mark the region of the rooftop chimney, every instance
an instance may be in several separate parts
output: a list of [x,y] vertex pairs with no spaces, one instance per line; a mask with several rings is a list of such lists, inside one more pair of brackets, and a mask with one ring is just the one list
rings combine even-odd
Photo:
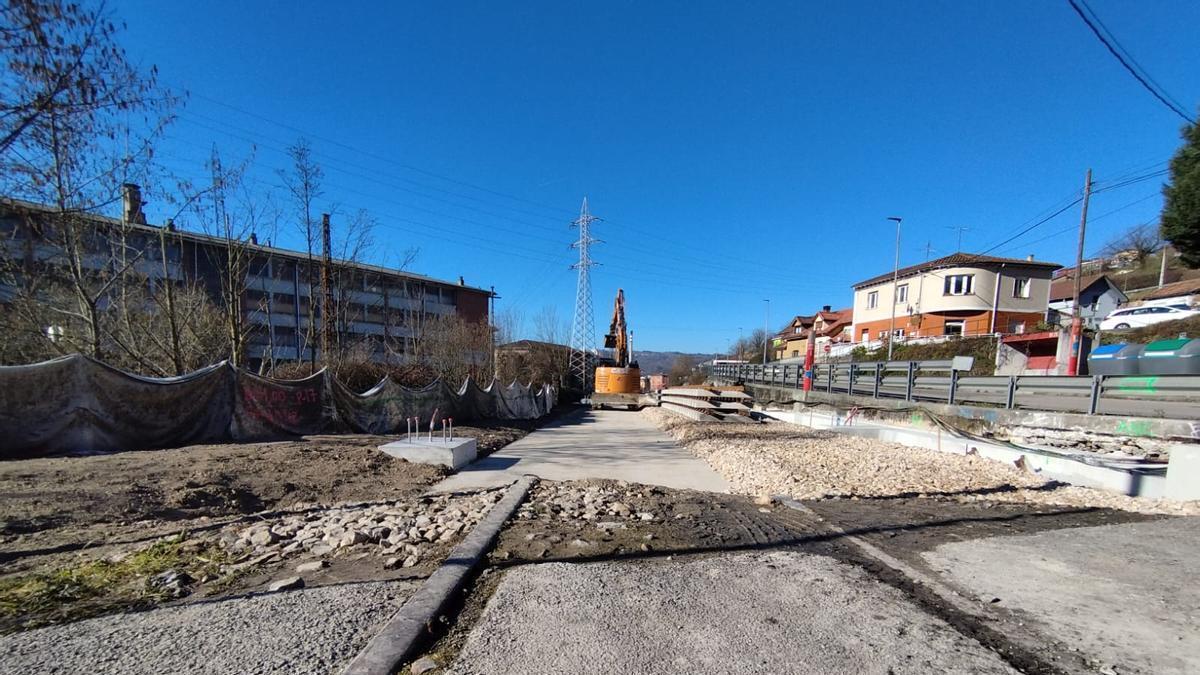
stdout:
[[458,285],[463,286],[465,286],[465,282],[464,277],[460,275],[458,279]]
[[831,306],[829,305],[825,305],[821,308],[823,312],[830,312],[831,310]]
[[258,243],[257,236],[255,232],[251,232],[249,240],[252,245],[257,245]]
[[123,205],[122,220],[127,223],[145,224],[146,222],[142,208],[143,204],[140,190],[140,186],[130,183],[124,183],[121,187],[122,201]]
[[175,225],[173,219],[168,218],[165,225],[165,229],[170,232],[176,231]]
[[1034,256],[1033,254],[1029,254],[1027,257],[1027,261],[1032,262],[1034,261]]

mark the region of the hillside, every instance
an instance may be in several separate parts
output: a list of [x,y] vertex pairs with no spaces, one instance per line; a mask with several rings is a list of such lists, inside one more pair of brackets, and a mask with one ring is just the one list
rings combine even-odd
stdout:
[[678,357],[682,356],[694,359],[697,363],[720,357],[720,354],[702,353],[686,353],[671,351],[658,352],[654,351],[643,351],[635,350],[632,357],[637,361],[641,371],[644,375],[669,372],[672,365]]

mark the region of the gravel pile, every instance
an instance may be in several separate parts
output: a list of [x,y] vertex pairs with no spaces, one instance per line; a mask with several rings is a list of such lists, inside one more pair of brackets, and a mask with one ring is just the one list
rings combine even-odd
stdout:
[[414,501],[367,504],[349,504],[287,515],[248,526],[230,528],[220,537],[221,544],[258,565],[300,556],[317,557],[363,553],[398,556],[405,568],[417,565],[436,545],[446,543],[466,533],[503,497],[504,491],[499,489],[464,495],[438,495]]
[[518,510],[516,517],[520,519],[561,520],[614,521],[630,520],[651,521],[662,516],[651,511],[639,511],[629,505],[636,499],[644,498],[647,492],[658,488],[643,486],[631,486],[623,481],[608,485],[557,483],[540,483],[534,490],[531,496]]
[[739,425],[688,421],[650,407],[642,412],[693,453],[702,458],[726,478],[737,492],[756,495],[783,494],[802,499],[845,497],[877,497],[909,494],[919,496],[952,496],[961,501],[996,501],[1110,508],[1149,513],[1200,515],[1200,502],[1179,502],[1129,497],[1088,488],[1050,485],[1048,481],[1018,467],[977,456],[953,454],[787,424]]

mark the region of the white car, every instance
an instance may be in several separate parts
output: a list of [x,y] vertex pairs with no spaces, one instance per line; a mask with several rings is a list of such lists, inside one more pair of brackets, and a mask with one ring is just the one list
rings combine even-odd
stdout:
[[1141,327],[1168,321],[1178,320],[1200,315],[1200,311],[1194,310],[1187,305],[1165,305],[1161,306],[1145,306],[1123,309],[1112,312],[1100,323],[1100,330],[1120,330]]

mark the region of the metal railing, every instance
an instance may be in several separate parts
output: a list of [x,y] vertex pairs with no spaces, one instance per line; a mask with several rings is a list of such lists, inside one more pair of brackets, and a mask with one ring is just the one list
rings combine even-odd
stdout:
[[[817,364],[813,369],[812,392],[959,404],[975,403],[1012,409],[1019,408],[1097,414],[1117,414],[1188,419],[1200,419],[1200,376],[1184,375],[1119,376],[1115,375],[1069,376],[1016,375],[1008,376],[972,376],[964,374],[971,366],[969,358],[959,357],[953,360]],[[798,389],[803,388],[804,368],[799,363],[720,364],[713,367],[712,375],[720,379]]]

